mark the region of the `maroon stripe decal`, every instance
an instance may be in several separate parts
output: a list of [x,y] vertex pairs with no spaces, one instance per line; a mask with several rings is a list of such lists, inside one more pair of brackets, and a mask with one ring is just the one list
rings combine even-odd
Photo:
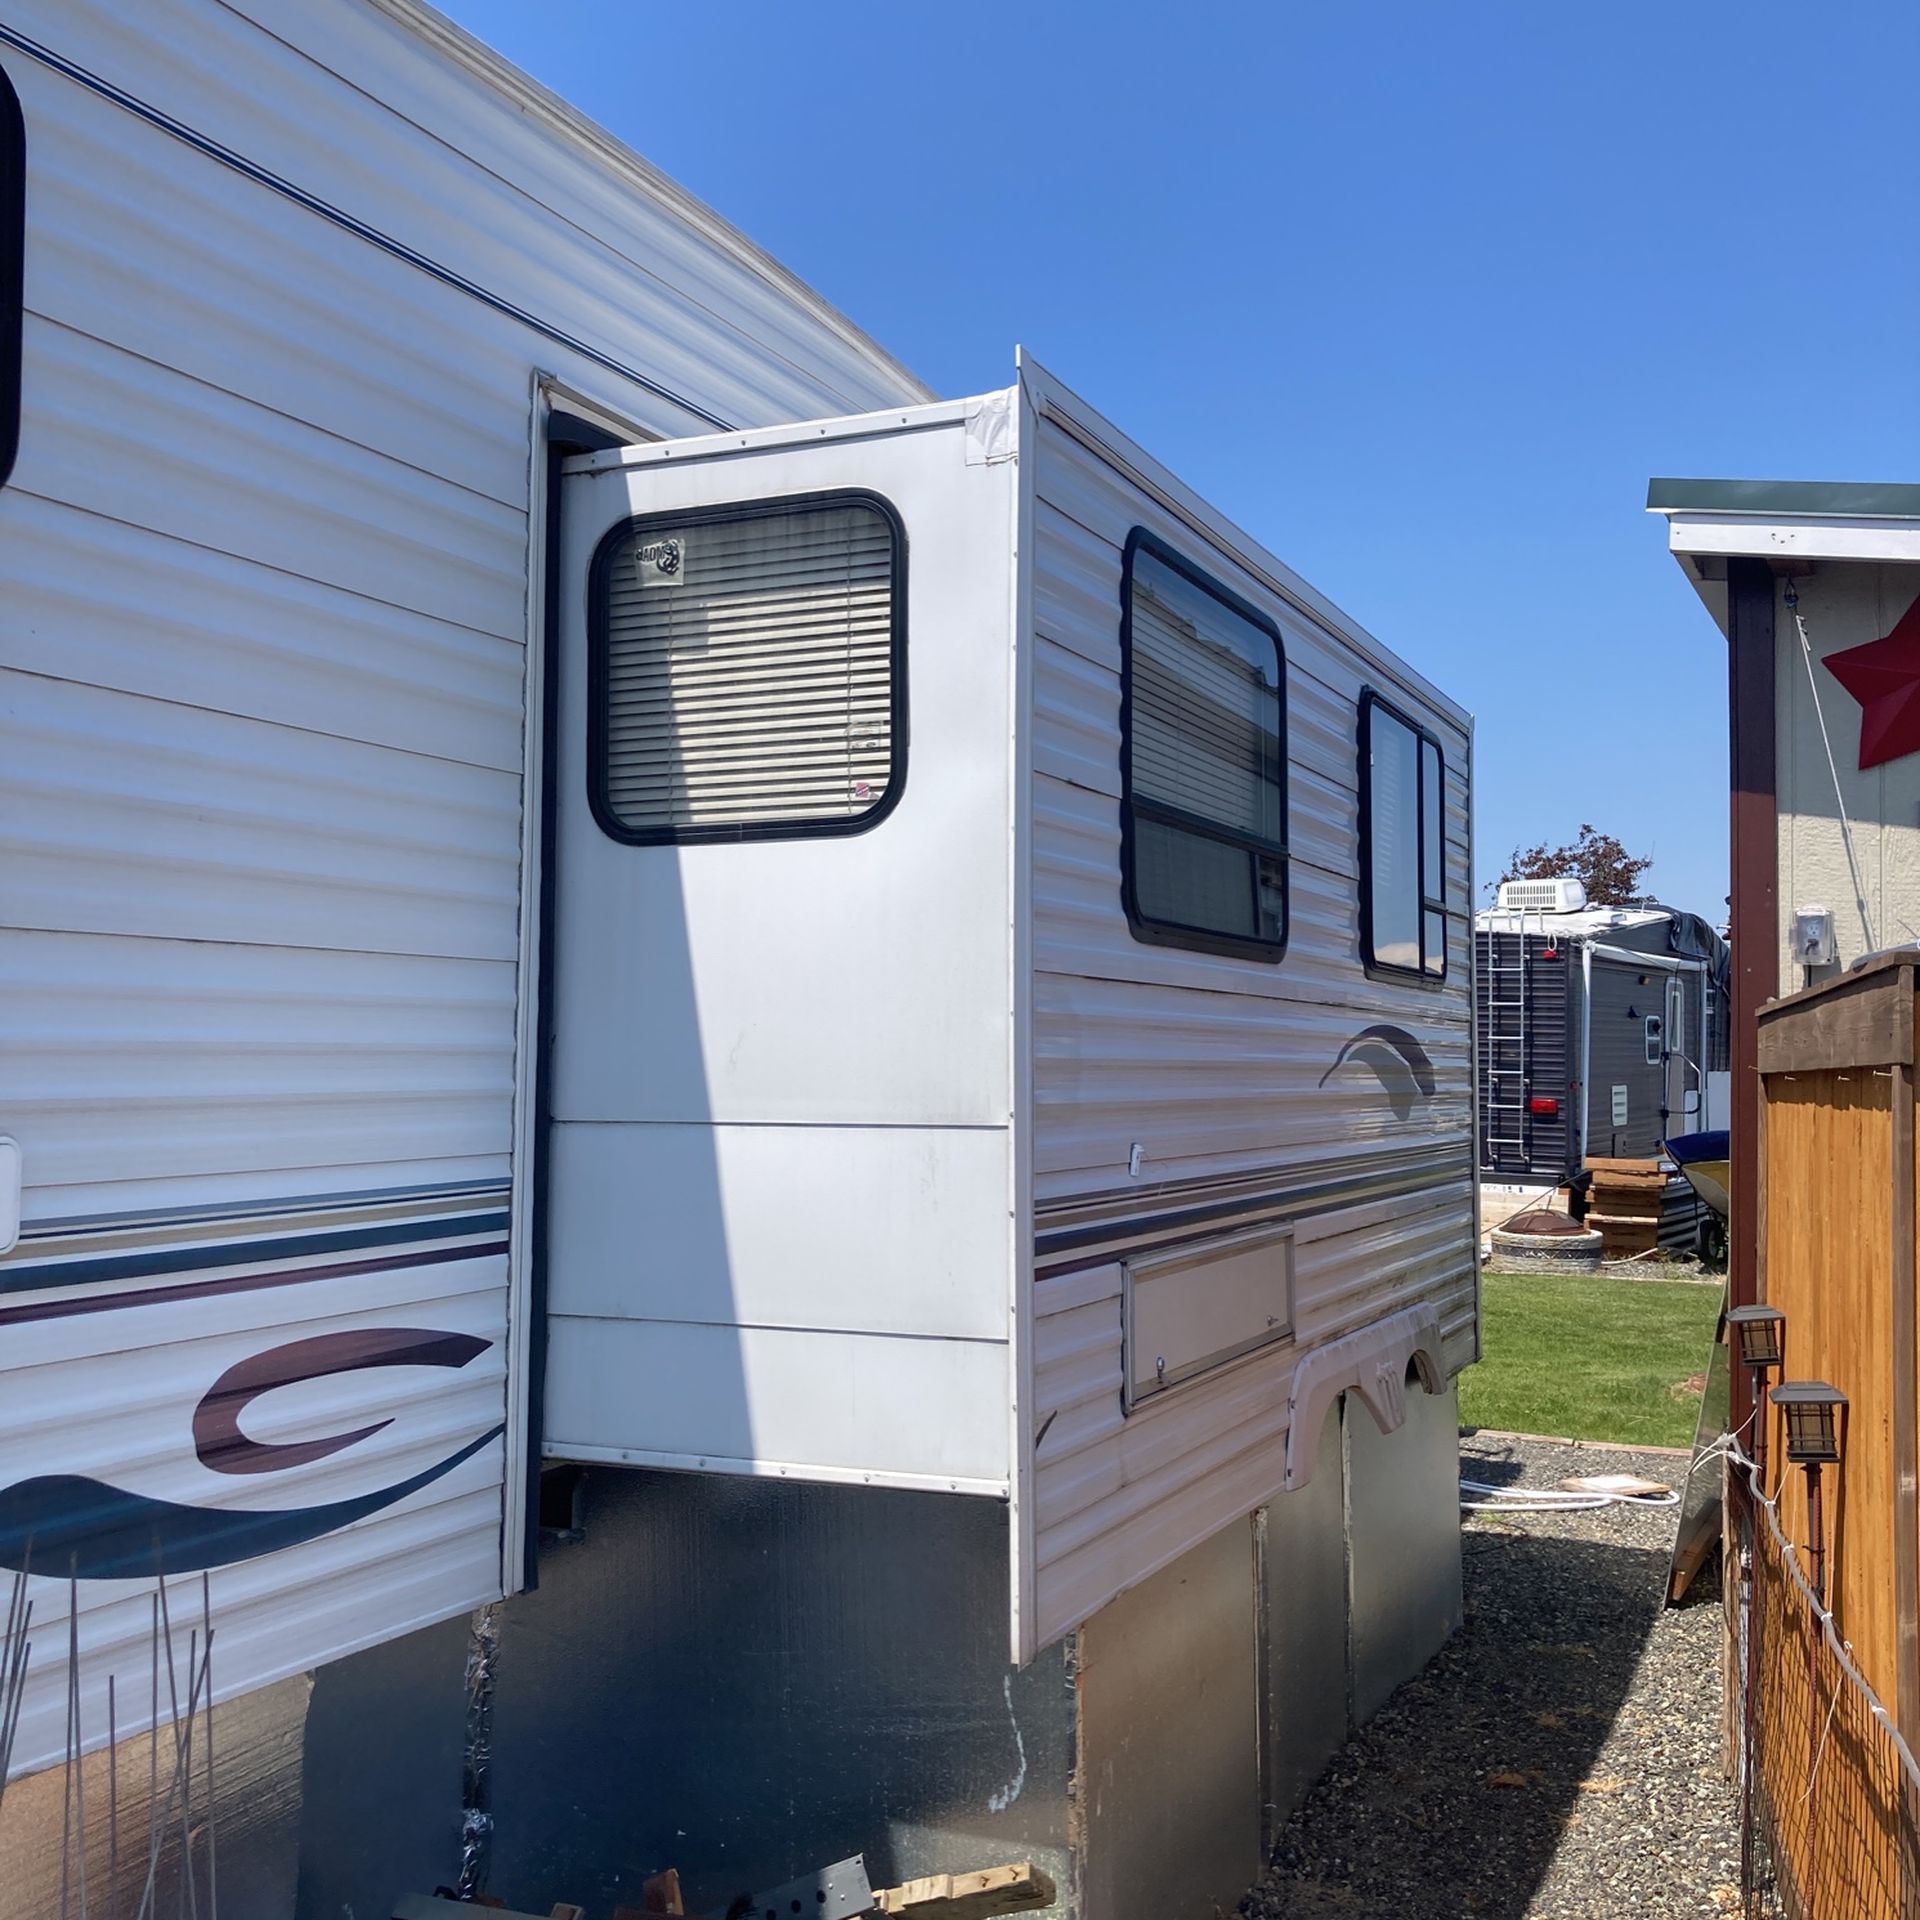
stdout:
[[253,1440],[240,1429],[240,1417],[256,1398],[276,1389],[337,1374],[388,1366],[463,1367],[492,1343],[467,1334],[412,1328],[378,1328],[346,1331],[288,1342],[237,1362],[214,1381],[195,1409],[193,1420],[195,1451],[202,1464],[215,1472],[240,1475],[278,1471],[322,1459],[354,1445],[392,1424],[390,1416],[345,1433],[300,1442],[272,1443]]
[[460,1261],[508,1251],[505,1238],[479,1244],[428,1249],[415,1253],[251,1275],[228,1276],[197,1282],[76,1299],[40,1300],[0,1309],[0,1326],[67,1318],[110,1310],[261,1290],[314,1281]]

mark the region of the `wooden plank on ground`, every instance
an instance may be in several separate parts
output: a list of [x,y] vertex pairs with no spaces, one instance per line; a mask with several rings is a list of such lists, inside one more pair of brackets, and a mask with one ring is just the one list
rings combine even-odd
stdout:
[[1671,1564],[1668,1605],[1678,1605],[1704,1564],[1721,1543],[1722,1512],[1718,1499],[1696,1511],[1690,1520],[1687,1531],[1677,1544]]
[[963,1874],[938,1874],[893,1887],[875,1891],[875,1909],[886,1914],[907,1916],[909,1920],[989,1920],[995,1916],[1035,1910],[1053,1905],[1057,1896],[1053,1881],[1046,1873],[1027,1861]]

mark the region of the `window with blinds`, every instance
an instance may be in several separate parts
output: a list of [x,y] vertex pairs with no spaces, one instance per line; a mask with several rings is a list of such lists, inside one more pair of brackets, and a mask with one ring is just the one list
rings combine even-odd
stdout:
[[1287,929],[1286,763],[1283,647],[1277,626],[1142,530],[1128,542],[1123,585],[1123,894],[1134,933],[1144,940],[1273,959],[1284,949]]
[[1364,963],[1372,969],[1438,980],[1445,977],[1448,930],[1444,853],[1444,767],[1437,738],[1368,690],[1361,699],[1361,937]]
[[893,514],[872,496],[840,495],[633,521],[608,538],[596,559],[591,602],[594,682],[592,708],[596,811],[609,833],[640,843],[848,832],[872,824],[896,799],[905,773],[904,544]]

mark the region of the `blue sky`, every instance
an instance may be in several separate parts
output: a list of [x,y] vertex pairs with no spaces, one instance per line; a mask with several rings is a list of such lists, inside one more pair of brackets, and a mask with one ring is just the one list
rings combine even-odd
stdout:
[[642,0],[440,0],[456,18],[662,166],[842,307],[944,395],[1006,385],[1017,341],[1477,715],[1477,834],[1483,878],[1517,841],[1568,838],[1587,819],[1657,857],[1652,882],[1672,902],[1717,916],[1726,891],[1725,647],[1641,508],[1650,475],[1920,479],[1920,139],[1914,134],[1920,5],[1736,0],[1268,5],[879,4],[658,6]]

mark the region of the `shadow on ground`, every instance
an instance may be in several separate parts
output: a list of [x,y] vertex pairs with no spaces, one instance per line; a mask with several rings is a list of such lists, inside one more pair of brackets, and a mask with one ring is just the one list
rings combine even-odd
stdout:
[[[1255,1920],[1333,1915],[1522,1920],[1522,1916],[1696,1913],[1712,1906],[1667,1903],[1679,1889],[1661,1863],[1702,1852],[1697,1828],[1719,1785],[1711,1761],[1718,1679],[1709,1653],[1703,1693],[1699,1650],[1713,1647],[1717,1607],[1691,1607],[1692,1620],[1658,1611],[1667,1565],[1665,1553],[1623,1543],[1475,1526],[1465,1533],[1465,1626],[1422,1675],[1406,1685],[1340,1755],[1280,1833],[1269,1874],[1242,1907]],[[1682,1639],[1673,1681],[1653,1683],[1668,1696],[1648,1701],[1641,1657],[1655,1629]],[[1664,1724],[1677,1714],[1688,1723],[1677,1755],[1667,1755]],[[1677,1797],[1658,1776],[1670,1765],[1681,1775]]]
[[[1520,1485],[1524,1480],[1528,1470],[1526,1462],[1517,1458],[1505,1458],[1493,1455],[1462,1456],[1462,1475],[1486,1485],[1503,1487]],[[1480,1438],[1482,1429],[1462,1428],[1463,1443]]]

